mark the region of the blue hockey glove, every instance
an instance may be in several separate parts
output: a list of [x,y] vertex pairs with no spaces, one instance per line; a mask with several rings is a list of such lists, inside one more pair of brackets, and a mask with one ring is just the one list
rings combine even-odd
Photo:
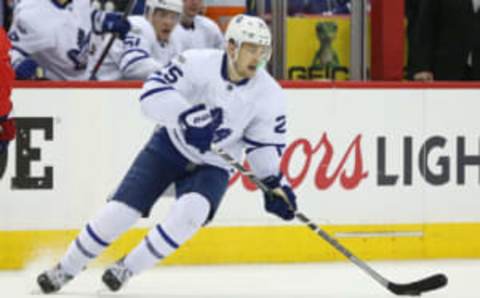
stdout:
[[36,77],[36,73],[38,66],[38,64],[34,60],[30,58],[26,58],[14,66],[17,81],[18,80],[28,80],[33,79]]
[[112,33],[118,33],[120,39],[124,40],[131,28],[131,24],[128,20],[123,18],[122,14],[114,12],[107,13],[99,10],[94,10],[91,15],[92,27],[95,34]]
[[124,40],[127,34],[130,30],[131,26],[130,22],[126,19],[124,19],[120,13],[115,13],[111,12],[113,13],[105,13],[105,14],[102,25],[102,31],[105,32],[114,33],[118,33],[119,38],[123,40]]
[[297,209],[296,200],[296,196],[293,191],[291,187],[286,183],[282,183],[282,176],[269,176],[261,181],[273,191],[268,192],[264,192],[264,204],[266,211],[274,214],[285,220],[290,220],[294,218],[294,213]]
[[220,116],[221,112],[214,115],[206,108],[204,104],[200,104],[193,107],[180,114],[179,119],[179,123],[184,135],[186,143],[198,149],[202,154],[209,150],[215,134],[216,129],[221,125],[222,121]]

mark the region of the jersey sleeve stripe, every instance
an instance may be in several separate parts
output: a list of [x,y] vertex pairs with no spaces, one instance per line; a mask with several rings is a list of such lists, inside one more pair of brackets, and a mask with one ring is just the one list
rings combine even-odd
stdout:
[[252,140],[244,136],[242,140],[248,145],[249,145],[249,148],[246,149],[246,153],[248,154],[253,151],[260,148],[267,147],[271,146],[276,148],[279,155],[281,155],[283,148],[286,147],[286,144],[282,143],[265,143]]
[[12,46],[12,50],[14,50],[18,52],[25,57],[29,57],[31,55],[26,51],[17,46]]
[[134,58],[127,62],[121,69],[122,72],[124,72],[127,68],[133,64],[134,64],[142,60],[149,58],[148,56],[141,56]]
[[281,146],[279,147],[284,147],[285,145],[285,143],[268,143],[260,142],[250,139],[244,136],[242,140],[249,145],[256,147],[274,146],[276,147]]
[[142,101],[146,98],[152,95],[157,93],[162,92],[169,90],[176,90],[173,87],[169,86],[165,87],[161,87],[152,89],[148,91],[141,95],[140,100],[141,101]]
[[133,48],[135,49],[130,49],[126,51],[121,55],[120,60],[121,61],[128,55],[132,53],[140,53],[144,55],[142,56],[150,56],[150,54],[146,51],[142,49],[138,48]]
[[166,81],[161,78],[153,76],[152,76],[146,80],[145,83],[150,82],[158,82],[163,84],[168,85]]

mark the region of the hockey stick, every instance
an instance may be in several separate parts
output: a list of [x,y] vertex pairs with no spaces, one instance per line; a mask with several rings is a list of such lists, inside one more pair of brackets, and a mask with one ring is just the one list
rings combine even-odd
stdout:
[[[95,65],[89,78],[89,80],[96,80],[96,75],[103,62],[106,57],[116,38],[118,34],[114,33],[110,38],[100,57]],[[129,0],[126,7],[124,13],[123,11],[122,19],[125,20],[131,12],[134,4],[136,0]]]
[[[394,283],[385,278],[361,260],[354,255],[346,248],[316,224],[312,222],[309,218],[299,211],[294,211],[294,217],[303,223],[314,232],[326,241],[347,258],[388,290],[397,295],[404,295],[417,296],[425,292],[441,288],[445,286],[448,281],[446,275],[442,274],[436,274],[417,281],[405,284]],[[247,177],[263,191],[268,193],[272,191],[257,177],[250,171],[245,168],[226,152],[222,149],[212,145],[212,151],[218,155],[242,174]]]

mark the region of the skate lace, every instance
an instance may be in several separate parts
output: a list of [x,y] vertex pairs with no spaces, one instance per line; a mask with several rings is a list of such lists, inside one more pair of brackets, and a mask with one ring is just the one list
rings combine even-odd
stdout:
[[58,265],[55,267],[47,273],[52,283],[58,286],[61,286],[68,282],[68,281],[72,279],[72,276],[67,273]]
[[123,263],[116,263],[111,269],[111,271],[120,282],[123,283],[129,279],[133,274]]

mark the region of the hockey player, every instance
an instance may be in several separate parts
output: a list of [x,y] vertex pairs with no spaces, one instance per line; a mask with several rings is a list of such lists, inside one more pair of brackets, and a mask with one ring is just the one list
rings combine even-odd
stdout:
[[121,38],[125,37],[130,28],[128,21],[123,20],[119,13],[106,13],[92,9],[89,0],[22,0],[16,6],[14,12],[14,20],[9,35],[13,45],[11,53],[12,64],[14,68],[17,79],[33,79],[37,77],[37,69],[44,69],[44,78],[54,80],[83,80],[87,78],[86,69],[88,58],[88,50],[92,31],[97,34],[108,32],[119,33]]
[[12,87],[12,83],[14,78],[14,74],[10,64],[9,54],[10,46],[10,42],[7,37],[6,33],[0,25],[0,98],[0,155],[6,152],[9,142],[14,139],[16,133],[14,120],[9,118],[9,114],[12,109],[12,104],[10,100],[10,96]]
[[177,199],[163,222],[151,229],[141,243],[127,255],[106,270],[102,277],[103,282],[114,292],[122,287],[129,278],[151,267],[171,254],[213,218],[226,190],[231,169],[226,162],[210,150],[212,143],[222,148],[239,160],[245,152],[254,173],[275,192],[264,193],[265,209],[286,220],[293,219],[296,208],[296,200],[292,189],[282,176],[279,169],[281,152],[286,143],[286,97],[280,86],[261,66],[269,60],[271,51],[271,34],[265,22],[257,17],[238,15],[231,20],[226,32],[226,51],[211,49],[189,50],[178,56],[162,70],[155,73],[145,82],[140,101],[143,112],[160,125],[138,156],[109,202],[86,226],[72,243],[67,252],[55,267],[40,274],[37,280],[43,292],[48,293],[58,290],[80,272],[95,257],[142,216],[147,216],[156,201],[170,184],[175,184]]
[[[128,18],[132,26],[132,30],[129,32],[124,40],[116,40],[109,52],[105,61],[96,75],[96,80],[118,80],[122,79],[131,80],[144,80],[152,73],[159,70],[178,53],[178,49],[174,43],[170,42],[170,35],[176,25],[177,25],[182,8],[182,0],[146,0],[145,17],[141,16],[132,16]],[[90,59],[89,64],[89,74],[99,58],[94,59]],[[97,56],[101,55],[101,51],[97,51]]]
[[203,0],[183,0],[184,4],[184,7],[180,22],[172,33],[173,40],[178,43],[182,51],[189,49],[214,48],[223,49],[224,45],[223,35],[220,29],[216,23],[208,18],[199,14],[203,5]]

